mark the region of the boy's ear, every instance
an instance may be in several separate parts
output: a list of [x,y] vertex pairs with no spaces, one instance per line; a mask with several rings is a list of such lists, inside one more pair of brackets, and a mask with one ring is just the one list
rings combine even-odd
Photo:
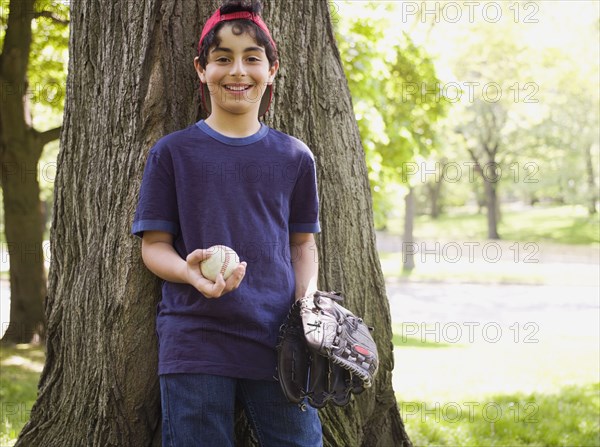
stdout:
[[279,61],[275,61],[271,67],[269,69],[269,78],[268,82],[269,84],[273,82],[276,74],[279,68]]
[[205,71],[201,66],[199,62],[199,57],[195,57],[194,62],[195,69],[199,77],[201,82],[203,83],[207,82],[205,80]]

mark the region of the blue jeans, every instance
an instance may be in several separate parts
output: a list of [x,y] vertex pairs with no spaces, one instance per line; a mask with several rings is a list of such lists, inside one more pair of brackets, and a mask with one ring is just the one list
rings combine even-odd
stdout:
[[255,436],[262,447],[318,447],[322,446],[322,429],[317,410],[307,405],[302,408],[287,401],[278,383],[273,381],[260,381],[199,374],[169,374],[160,376],[162,415],[162,431],[163,447],[193,447],[198,446],[233,447],[234,440],[235,400],[240,401]]

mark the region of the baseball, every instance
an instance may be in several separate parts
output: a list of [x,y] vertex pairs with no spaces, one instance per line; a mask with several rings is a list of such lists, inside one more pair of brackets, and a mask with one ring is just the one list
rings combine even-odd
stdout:
[[226,281],[240,263],[238,254],[232,249],[223,245],[216,245],[208,248],[210,255],[208,258],[201,262],[200,267],[202,275],[206,278],[216,283],[216,279],[219,272]]

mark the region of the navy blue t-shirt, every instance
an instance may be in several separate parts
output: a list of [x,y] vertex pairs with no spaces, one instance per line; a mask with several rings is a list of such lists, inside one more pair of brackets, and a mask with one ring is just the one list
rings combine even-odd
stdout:
[[219,244],[232,247],[247,264],[246,274],[239,288],[217,299],[207,299],[192,286],[164,281],[157,316],[157,330],[159,342],[159,374],[182,373],[202,373],[249,379],[271,379],[276,373],[276,346],[279,329],[295,297],[295,281],[288,236],[292,232],[319,233],[317,185],[313,155],[303,142],[263,125],[256,134],[243,138],[229,138],[211,129],[203,120],[194,125],[163,137],[150,151],[143,177],[132,233],[141,237],[144,231],[156,230],[172,233],[174,248],[183,259],[193,250]]

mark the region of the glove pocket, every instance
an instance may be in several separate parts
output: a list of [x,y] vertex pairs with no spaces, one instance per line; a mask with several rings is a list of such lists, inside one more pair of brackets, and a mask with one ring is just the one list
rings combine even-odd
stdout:
[[277,364],[278,377],[282,390],[289,402],[298,404],[305,398],[305,387],[308,379],[309,363],[309,354],[303,334],[299,330],[293,332],[289,331],[281,340],[277,347],[278,355],[278,366]]

